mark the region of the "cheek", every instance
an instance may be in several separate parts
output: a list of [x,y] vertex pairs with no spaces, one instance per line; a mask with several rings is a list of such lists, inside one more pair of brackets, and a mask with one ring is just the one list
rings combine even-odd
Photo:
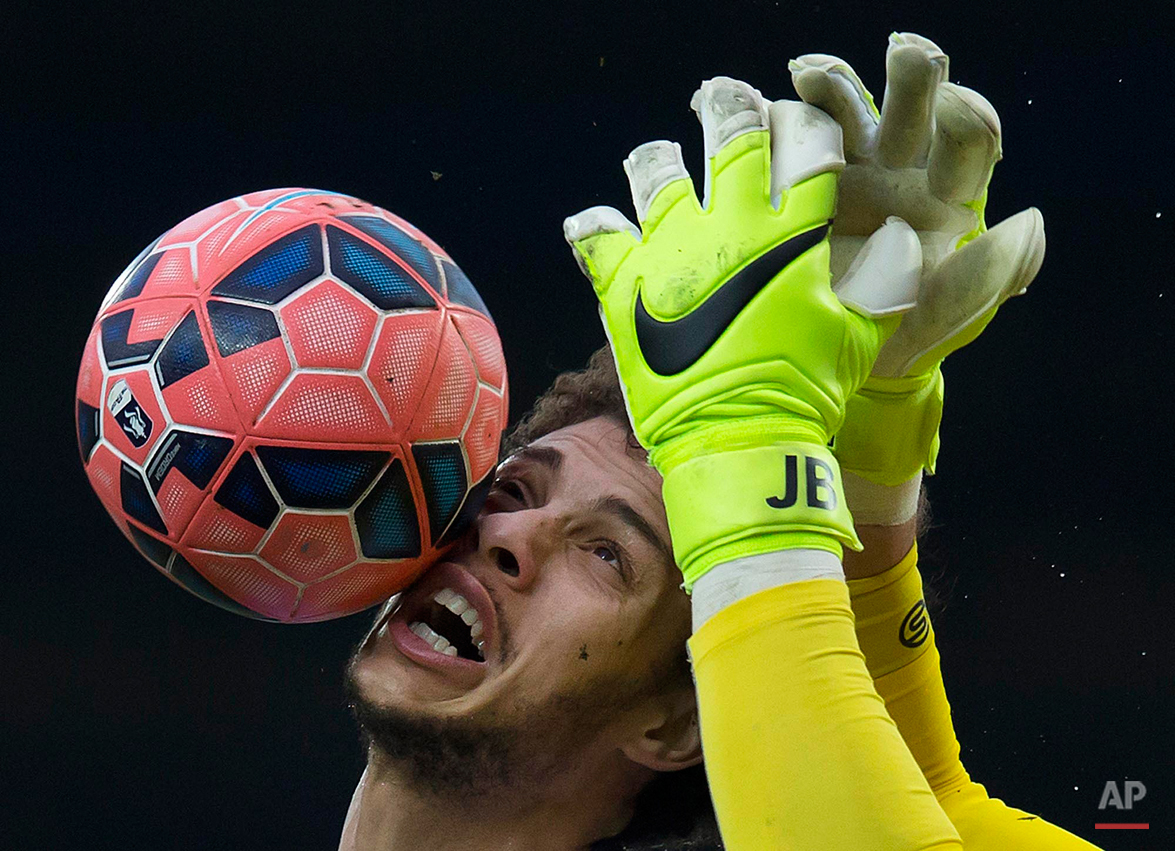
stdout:
[[570,663],[573,669],[595,669],[604,664],[612,665],[617,658],[627,658],[636,642],[631,621],[620,606],[610,605],[598,600],[575,600],[568,595],[541,614],[536,609],[533,623],[536,630],[526,638],[537,645],[537,656],[560,666]]

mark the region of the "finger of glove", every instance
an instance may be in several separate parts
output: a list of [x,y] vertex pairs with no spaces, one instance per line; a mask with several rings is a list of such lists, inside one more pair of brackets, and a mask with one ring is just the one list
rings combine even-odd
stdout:
[[842,127],[846,159],[851,162],[857,162],[870,156],[876,143],[878,112],[872,96],[849,64],[838,57],[822,54],[806,54],[789,62],[793,86],[802,100],[830,115]]
[[638,221],[645,234],[659,222],[670,209],[682,200],[691,199],[693,208],[697,208],[693,185],[684,163],[680,145],[662,139],[643,144],[634,149],[624,161],[624,169],[628,177]]
[[592,282],[598,294],[602,296],[606,291],[619,264],[629,252],[640,244],[641,235],[639,229],[618,210],[608,206],[595,206],[565,219],[563,225],[564,235],[581,270]]
[[774,101],[768,108],[771,143],[770,165],[771,173],[771,203],[778,210],[783,196],[792,186],[823,172],[844,170],[845,162],[842,128],[832,117],[815,107],[799,101]]
[[981,333],[1004,301],[1025,291],[1041,267],[1045,249],[1043,218],[1037,208],[1030,208],[1006,220],[952,254],[923,280],[916,307],[905,315],[899,328],[883,349],[874,367],[874,375],[896,377],[929,373],[947,355],[966,345]]
[[982,198],[995,163],[1001,158],[1001,128],[998,115],[987,99],[971,89],[944,82],[938,87],[935,106],[935,130],[928,158],[928,177],[930,190],[940,199],[949,203],[965,203]]
[[770,189],[768,119],[767,109],[761,94],[747,83],[727,77],[718,77],[704,82],[690,102],[702,125],[707,166],[703,206],[706,210],[727,202],[720,201],[720,196],[729,196],[732,203],[748,200],[748,193],[767,199]]
[[886,61],[887,79],[878,132],[878,157],[883,165],[894,168],[912,167],[925,163],[931,141],[936,90],[948,73],[947,56],[932,42],[914,34],[895,34],[890,37]]
[[845,306],[866,317],[877,319],[900,314],[911,309],[916,301],[922,269],[922,257],[921,244],[916,232],[904,221],[897,217],[890,217],[885,224],[871,235],[861,248],[850,267],[832,289]]

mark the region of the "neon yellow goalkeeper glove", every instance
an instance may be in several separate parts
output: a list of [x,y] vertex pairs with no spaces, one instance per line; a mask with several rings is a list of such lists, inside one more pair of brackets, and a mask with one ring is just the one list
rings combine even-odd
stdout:
[[581,267],[593,282],[636,434],[664,479],[663,491],[676,556],[688,589],[713,565],[746,556],[798,547],[840,552],[842,544],[860,548],[844,501],[837,464],[826,444],[843,420],[845,401],[865,379],[880,348],[914,298],[921,259],[916,236],[899,220],[881,229],[863,253],[866,257],[834,292],[830,286],[828,232],[843,157],[839,127],[820,111],[796,101],[767,105],[752,87],[726,77],[706,82],[693,102],[702,123],[707,157],[706,202],[700,206],[676,144],[662,141],[641,145],[625,162],[641,227],[640,231],[614,208],[594,207],[568,219],[563,227]]
[[844,130],[847,164],[842,180],[840,208],[831,238],[833,277],[852,264],[867,236],[889,216],[900,216],[916,230],[922,246],[924,269],[916,307],[904,316],[897,332],[885,343],[866,383],[848,401],[844,427],[836,438],[834,451],[844,471],[890,488],[913,480],[924,469],[933,474],[938,451],[943,394],[942,359],[973,340],[985,328],[1005,299],[1023,292],[1040,268],[1045,247],[1042,216],[1032,207],[986,232],[984,210],[992,168],[1001,155],[999,119],[991,105],[974,91],[947,82],[948,59],[933,42],[911,33],[891,34],[887,55],[887,87],[880,115],[868,91],[847,63],[835,57],[813,53],[790,63],[794,86],[804,100],[833,116]]

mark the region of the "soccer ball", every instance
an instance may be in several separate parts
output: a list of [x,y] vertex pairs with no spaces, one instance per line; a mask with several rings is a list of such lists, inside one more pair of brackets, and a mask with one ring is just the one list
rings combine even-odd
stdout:
[[308,189],[278,189],[233,198],[191,216],[152,243],[116,280],[102,305],[84,349],[77,385],[77,433],[86,474],[109,514],[142,555],[178,584],[208,601],[242,615],[283,622],[320,621],[360,611],[391,596],[414,580],[473,520],[491,483],[507,414],[506,368],[496,328],[476,289],[443,249],[416,228],[384,210],[349,196]]

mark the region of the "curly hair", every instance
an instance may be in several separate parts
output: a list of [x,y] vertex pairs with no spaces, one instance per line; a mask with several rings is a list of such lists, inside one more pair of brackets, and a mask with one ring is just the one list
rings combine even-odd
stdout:
[[[681,771],[661,773],[643,789],[637,799],[634,817],[622,833],[592,844],[593,851],[708,851],[722,847],[703,766],[698,765]],[[606,417],[629,428],[629,442],[634,447],[640,447],[631,431],[623,395],[610,348],[606,344],[591,355],[584,369],[561,373],[508,435],[504,443],[504,455],[508,454],[556,430],[598,417]],[[691,669],[683,646],[680,656],[674,661],[666,686],[693,688]]]
[[602,416],[625,426],[632,435],[623,395],[610,348],[606,343],[590,355],[585,369],[562,372],[555,379],[551,387],[540,396],[505,439],[504,454],[507,455],[556,430]]

